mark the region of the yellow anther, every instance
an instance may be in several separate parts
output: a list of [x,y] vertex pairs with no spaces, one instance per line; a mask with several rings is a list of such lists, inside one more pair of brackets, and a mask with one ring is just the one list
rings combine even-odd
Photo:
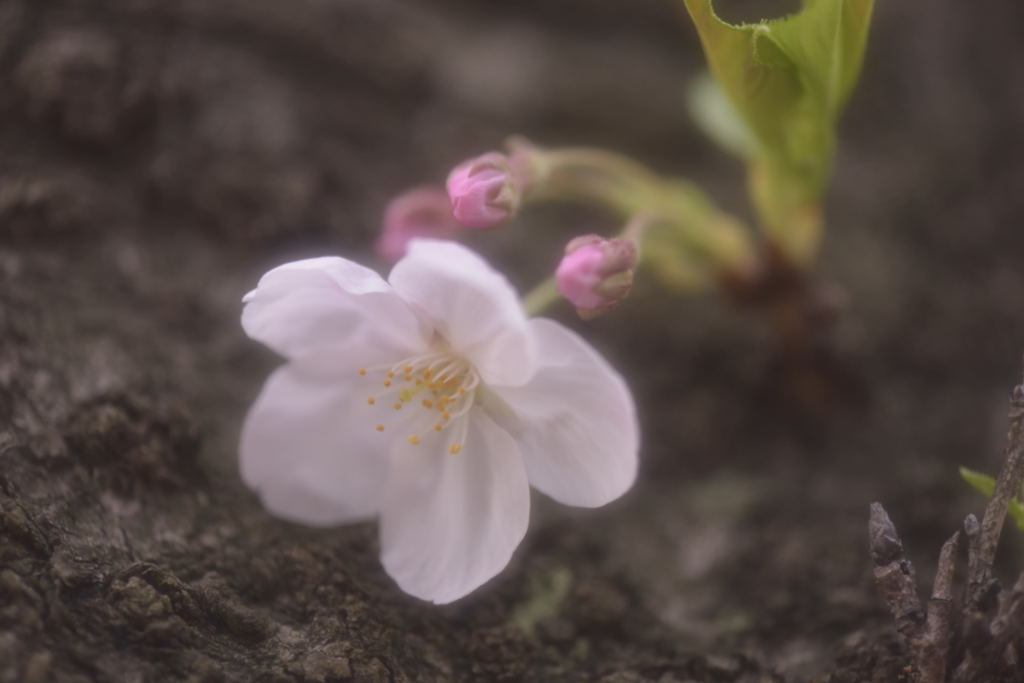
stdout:
[[450,417],[450,416],[449,412],[445,411],[443,412],[442,413],[442,417],[444,420],[448,420]]
[[412,381],[412,376],[408,374],[407,374],[403,376],[404,381],[408,382]]
[[392,383],[390,379],[385,379],[383,383],[384,386],[386,387],[390,387]]
[[383,432],[385,428],[383,424],[377,424],[375,428],[377,432]]
[[442,425],[439,423],[434,425],[434,430],[439,432],[440,431],[442,430]]
[[415,381],[415,385],[418,386],[424,385],[423,384],[423,380],[418,378]]
[[371,396],[367,398],[367,403],[370,405],[374,405],[375,403],[375,398]]
[[417,445],[420,443],[420,439],[417,435],[413,434],[408,437],[408,442],[412,445]]
[[403,369],[405,373],[411,373],[413,370],[413,366],[411,365],[405,365]]
[[461,445],[458,443],[452,443],[449,447],[449,453],[455,455],[453,454],[458,454],[461,450]]
[[422,402],[423,407],[428,408],[428,409],[433,407],[433,402],[425,398]]
[[458,392],[460,395],[464,395],[466,393],[466,389],[464,387],[460,386],[458,390]]
[[432,375],[432,371],[428,368],[423,371],[423,375],[425,379],[430,379]]
[[401,402],[397,402],[393,404],[393,408],[396,410],[400,410],[402,408],[402,404]]
[[387,371],[386,373],[386,377],[390,379],[393,378],[394,378],[395,374],[393,371]]
[[360,368],[358,371],[359,375],[364,376],[368,373],[367,372],[365,368]]

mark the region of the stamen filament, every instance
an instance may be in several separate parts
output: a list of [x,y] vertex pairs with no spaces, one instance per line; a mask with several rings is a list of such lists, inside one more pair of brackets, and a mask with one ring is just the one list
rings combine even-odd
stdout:
[[[422,442],[419,433],[425,430],[443,431],[458,422],[456,438],[448,447],[450,453],[461,452],[467,430],[465,416],[473,406],[473,391],[481,382],[471,363],[449,351],[436,351],[405,359],[393,365],[359,368],[359,376],[376,375],[386,389],[382,392],[376,391],[366,399],[368,405],[373,406],[379,402],[390,403],[396,412],[408,403],[413,412],[409,417],[413,419],[412,428],[419,430],[406,438],[413,446]],[[413,399],[424,389],[430,389],[429,397],[421,398],[417,407]],[[379,433],[384,431],[386,422],[373,426]],[[426,408],[430,413],[420,414],[416,407]],[[420,422],[420,415],[430,421]]]
[[463,444],[465,443],[468,431],[468,419],[461,419],[455,427],[456,431],[456,440],[450,444],[448,449],[449,453],[454,455],[461,452]]

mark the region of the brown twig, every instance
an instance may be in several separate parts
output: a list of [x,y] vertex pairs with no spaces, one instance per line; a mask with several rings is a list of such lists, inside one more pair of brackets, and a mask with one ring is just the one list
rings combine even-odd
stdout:
[[967,574],[968,580],[965,589],[969,590],[971,578],[979,575],[981,527],[980,523],[974,514],[970,513],[966,517],[963,524],[963,529],[967,538],[968,552],[968,559]]
[[962,609],[962,621],[960,633],[960,644],[963,651],[963,659],[954,671],[952,678],[956,683],[962,683],[969,680],[969,675],[976,670],[975,654],[981,651],[989,643],[989,635],[986,612],[982,607],[990,601],[981,599],[982,595],[990,595],[999,588],[990,581],[986,581],[987,589],[983,590],[978,578],[986,574],[982,567],[981,551],[982,527],[976,516],[972,513],[965,518],[963,528],[968,540],[967,582],[965,582]]
[[998,617],[993,621],[992,629],[993,635],[998,639],[1003,640],[1006,634],[1015,631],[1019,633],[1024,629],[1024,572],[1018,578],[1009,596],[1001,604]]
[[919,640],[913,644],[920,676],[919,683],[942,683],[945,679],[949,659],[954,617],[953,602],[953,588],[957,550],[959,546],[960,535],[958,531],[944,544],[940,552],[932,594],[928,604],[928,610],[924,630]]
[[886,599],[899,633],[906,639],[914,665],[919,674],[918,683],[942,683],[945,679],[953,630],[953,584],[957,550],[959,545],[960,534],[956,533],[942,547],[932,593],[925,616],[917,593],[914,568],[905,555],[903,546],[895,527],[881,504],[873,502],[870,513],[869,533],[875,580]]
[[873,572],[875,580],[887,602],[890,611],[895,618],[897,631],[910,642],[917,638],[924,622],[924,616],[917,592],[915,571],[911,562],[906,558],[902,542],[891,520],[881,504],[876,502],[871,504],[869,525],[870,549],[874,566]]
[[992,593],[990,586],[995,555],[1010,499],[1019,494],[1024,476],[1024,385],[1017,385],[1011,395],[1009,414],[1009,425],[1004,465],[997,479],[993,495],[986,508],[981,524],[980,535],[977,546],[977,557],[968,574],[968,606],[977,609],[984,609],[983,605]]
[[1017,680],[1021,672],[1020,649],[1024,641],[1024,573],[1011,591],[1001,594],[999,583],[994,577],[993,565],[1010,498],[1019,494],[1024,478],[1024,387],[1023,383],[1013,389],[1009,409],[1009,426],[1004,465],[997,479],[993,496],[980,523],[973,513],[964,519],[963,531],[968,547],[967,578],[964,592],[959,633],[953,629],[958,616],[953,601],[954,572],[960,533],[955,534],[942,546],[933,590],[926,617],[922,617],[920,602],[916,593],[913,567],[905,557],[903,545],[893,524],[880,504],[872,503],[869,527],[875,579],[893,614],[897,630],[905,637],[920,683],[943,683],[947,678],[951,656],[957,652],[959,660],[948,679],[958,683],[978,683],[996,680]]

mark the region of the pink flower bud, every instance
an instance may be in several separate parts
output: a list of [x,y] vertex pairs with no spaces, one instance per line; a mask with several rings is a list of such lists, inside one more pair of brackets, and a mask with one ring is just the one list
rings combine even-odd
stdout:
[[418,237],[429,237],[445,239],[453,237],[461,226],[453,217],[447,194],[439,187],[425,186],[410,190],[392,199],[385,209],[382,230],[375,244],[375,252],[382,258],[388,261],[395,262],[404,256],[409,241]]
[[633,241],[621,238],[605,239],[594,234],[575,238],[567,245],[565,254],[556,271],[556,284],[560,293],[576,307],[580,316],[587,319],[601,315],[621,301],[631,289],[637,260],[637,250]]
[[447,187],[453,214],[457,221],[466,227],[485,228],[495,227],[512,217],[517,210],[521,199],[522,189],[513,172],[511,160],[501,153],[491,152],[464,162],[456,167],[448,176]]

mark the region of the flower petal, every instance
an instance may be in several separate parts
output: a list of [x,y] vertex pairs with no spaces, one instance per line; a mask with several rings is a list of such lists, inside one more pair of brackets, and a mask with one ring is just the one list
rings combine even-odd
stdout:
[[356,366],[373,361],[377,353],[356,351],[343,360],[335,353],[321,353],[293,361],[276,370],[267,381],[247,416],[240,439],[240,469],[244,481],[259,494],[264,504],[273,514],[289,520],[311,525],[332,525],[370,517],[377,513],[387,469],[388,437],[375,431],[363,393],[359,393]]
[[453,242],[425,240],[412,240],[407,256],[394,267],[389,279],[396,292],[422,312],[433,326],[455,350],[473,362],[485,383],[498,385],[522,385],[532,376],[536,362],[533,343],[527,327],[527,322],[515,291],[506,278],[471,251]]
[[459,453],[450,454],[445,433],[433,435],[418,446],[403,446],[393,452],[381,515],[382,560],[385,568],[403,590],[419,598],[437,603],[448,603],[467,594],[503,570],[526,532],[529,515],[529,485],[514,439],[477,407],[464,418],[469,420],[467,436]]
[[538,345],[539,366],[533,379],[526,386],[501,389],[495,392],[517,416],[507,425],[519,444],[531,485],[563,504],[586,507],[601,506],[619,497],[631,487],[636,475],[639,440],[635,406],[629,390],[621,376],[585,342],[573,332],[553,321],[536,319],[529,321]]
[[242,324],[247,334],[288,358],[294,358],[327,347],[341,348],[358,344],[377,345],[403,351],[426,348],[427,333],[418,317],[378,274],[363,266],[339,257],[323,257],[288,263],[273,269],[263,276],[256,287],[244,297]]

